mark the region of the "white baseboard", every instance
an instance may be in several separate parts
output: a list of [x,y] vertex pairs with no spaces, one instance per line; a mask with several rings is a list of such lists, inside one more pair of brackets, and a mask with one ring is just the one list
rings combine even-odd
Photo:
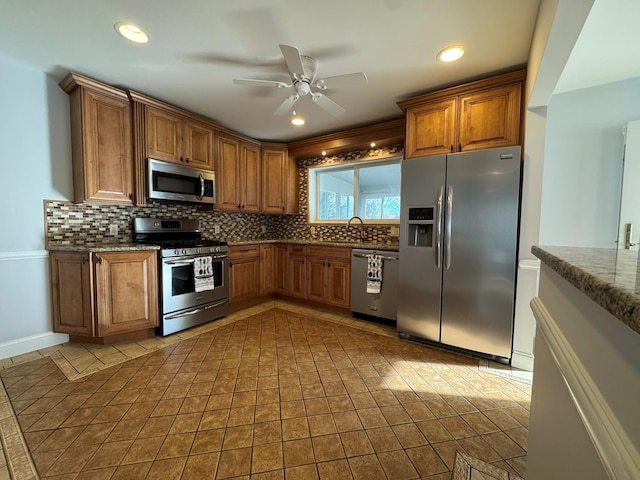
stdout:
[[68,342],[70,337],[66,334],[63,334],[51,332],[40,334],[0,343],[0,359],[4,359],[20,355],[53,346]]
[[511,366],[522,370],[529,371],[533,371],[534,363],[534,358],[533,354],[524,352],[513,351],[511,359]]

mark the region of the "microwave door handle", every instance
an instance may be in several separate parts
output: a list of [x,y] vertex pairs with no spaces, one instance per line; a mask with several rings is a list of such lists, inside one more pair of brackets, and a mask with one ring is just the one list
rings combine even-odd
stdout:
[[202,200],[204,196],[205,192],[205,181],[202,175],[203,174],[199,174],[200,184],[200,194],[198,198],[200,200]]

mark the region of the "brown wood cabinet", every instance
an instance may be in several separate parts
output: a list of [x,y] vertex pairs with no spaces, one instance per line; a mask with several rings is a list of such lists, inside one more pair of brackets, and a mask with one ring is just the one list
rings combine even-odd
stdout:
[[305,260],[306,246],[302,245],[288,245],[288,266],[287,270],[288,278],[288,290],[287,294],[290,296],[300,298],[306,298],[306,277],[307,279]]
[[260,254],[260,295],[262,296],[274,293],[275,289],[275,253],[276,249],[274,244],[261,244],[259,248]]
[[229,247],[229,303],[231,304],[252,299],[260,295],[260,256],[259,245],[244,245],[242,246],[233,246]]
[[280,147],[273,145],[263,147],[262,158],[262,211],[265,213],[286,213],[286,208],[288,169],[288,158],[285,144]]
[[350,249],[346,248],[309,245],[306,250],[307,268],[306,298],[310,300],[346,308],[350,307]]
[[203,122],[199,122],[186,116],[182,116],[174,111],[170,112],[146,105],[145,110],[145,144],[147,157],[209,170],[213,170],[213,151],[214,129],[210,126]]
[[70,73],[60,84],[61,88],[70,95],[74,202],[83,202],[133,205],[133,150],[132,139],[131,106],[126,92],[75,73]]
[[288,289],[288,250],[286,244],[275,244],[274,249],[274,292],[283,295],[287,295]]
[[260,212],[261,172],[261,157],[259,144],[250,143],[232,135],[219,133],[216,137],[216,207],[221,210],[226,211]]
[[130,251],[128,252],[51,252],[50,257],[54,331],[69,334],[72,341],[103,343],[152,336],[154,328],[158,325],[158,313],[156,251]]
[[397,103],[406,113],[406,135],[405,158],[410,158],[515,145],[521,144],[522,138],[521,132],[522,102],[522,92],[526,74],[526,70],[522,70],[426,94]]

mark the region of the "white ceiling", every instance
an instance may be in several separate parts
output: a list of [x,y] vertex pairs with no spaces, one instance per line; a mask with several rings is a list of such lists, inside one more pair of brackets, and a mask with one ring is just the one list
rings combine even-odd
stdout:
[[596,0],[593,5],[581,32],[553,93],[561,93],[632,78],[640,77],[640,0]]
[[[0,53],[30,64],[60,80],[72,70],[108,83],[138,91],[214,119],[232,129],[262,140],[290,141],[402,116],[396,102],[431,89],[522,66],[527,62],[539,0],[531,0],[295,0],[54,0],[0,0]],[[348,111],[336,119],[304,97],[295,107],[308,121],[303,127],[292,127],[287,116],[274,118],[273,113],[290,91],[233,85],[235,77],[288,81],[287,71],[278,44],[298,46],[302,54],[318,59],[320,77],[363,71],[369,79],[368,85],[352,89],[328,90],[324,93]],[[149,32],[151,43],[140,47],[116,35],[113,25],[120,21],[133,21]],[[464,44],[468,53],[456,64],[437,63],[436,55],[445,45]]]

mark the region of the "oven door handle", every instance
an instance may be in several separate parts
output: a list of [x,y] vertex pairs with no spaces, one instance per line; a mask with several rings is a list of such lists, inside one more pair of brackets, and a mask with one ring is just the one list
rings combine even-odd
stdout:
[[164,317],[165,320],[170,320],[182,317],[187,316],[193,315],[207,310],[213,308],[220,306],[226,303],[228,301],[225,299],[210,305],[185,312]]
[[195,259],[192,259],[188,260],[173,260],[165,261],[164,263],[168,265],[187,266],[194,263]]

